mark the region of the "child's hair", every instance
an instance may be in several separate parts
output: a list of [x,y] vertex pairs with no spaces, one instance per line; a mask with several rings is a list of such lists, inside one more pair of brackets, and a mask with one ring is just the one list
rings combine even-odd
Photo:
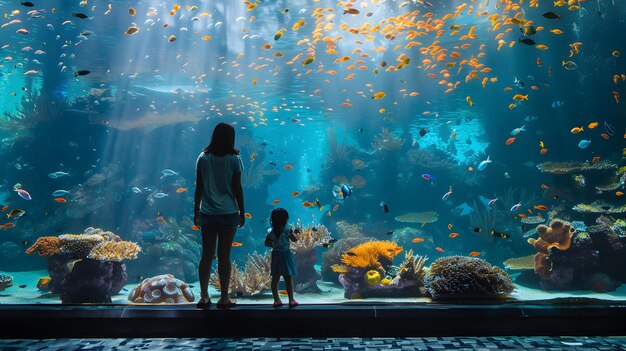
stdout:
[[272,226],[272,229],[277,236],[280,236],[284,230],[287,224],[289,217],[288,211],[283,208],[275,208],[272,212],[270,217],[270,221]]

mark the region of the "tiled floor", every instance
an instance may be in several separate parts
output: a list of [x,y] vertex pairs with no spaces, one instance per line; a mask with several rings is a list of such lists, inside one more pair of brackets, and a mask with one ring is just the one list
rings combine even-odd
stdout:
[[107,350],[148,350],[152,351],[165,350],[322,350],[361,350],[365,351],[386,350],[531,350],[626,350],[626,338],[615,337],[453,337],[429,337],[425,338],[286,338],[282,339],[260,338],[234,339],[230,338],[214,339],[193,339],[189,338],[171,339],[57,339],[35,340],[0,340],[0,351],[34,350],[42,351]]

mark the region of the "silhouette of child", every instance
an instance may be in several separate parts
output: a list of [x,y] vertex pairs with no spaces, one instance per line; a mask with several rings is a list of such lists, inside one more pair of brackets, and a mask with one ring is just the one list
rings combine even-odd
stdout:
[[[287,224],[289,217],[288,212],[282,208],[277,208],[272,211],[270,221],[272,228],[268,230],[269,232],[265,239],[265,246],[272,247],[271,264],[271,277],[272,275],[271,288],[274,300],[273,307],[279,307],[283,305],[279,295],[278,287],[281,274],[284,279],[289,300],[289,307],[295,307],[299,303],[294,299],[292,278],[297,272],[294,256],[290,249],[290,240],[295,242],[297,239],[292,228],[287,228]],[[296,233],[299,233],[299,229],[296,229]]]

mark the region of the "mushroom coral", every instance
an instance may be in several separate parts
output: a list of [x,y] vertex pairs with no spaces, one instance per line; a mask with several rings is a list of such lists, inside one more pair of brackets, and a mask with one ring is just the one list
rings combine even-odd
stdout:
[[550,249],[555,248],[564,251],[570,248],[572,240],[572,234],[576,231],[569,222],[558,219],[555,219],[550,222],[550,226],[540,225],[536,228],[540,239],[529,238],[528,243],[532,245],[538,251],[534,258],[535,264],[534,269],[537,274],[543,278],[549,277],[551,270],[551,266],[549,258],[550,253]]
[[349,267],[373,269],[379,270],[383,267],[380,262],[381,258],[386,260],[390,264],[395,256],[400,253],[403,249],[393,242],[389,241],[368,241],[357,246],[351,249],[342,255],[341,258],[342,263]]

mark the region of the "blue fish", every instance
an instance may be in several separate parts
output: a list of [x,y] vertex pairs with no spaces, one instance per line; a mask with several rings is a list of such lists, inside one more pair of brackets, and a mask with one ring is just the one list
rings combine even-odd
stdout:
[[158,199],[162,198],[167,197],[170,195],[161,192],[154,194],[155,199],[156,198],[160,198]]
[[582,140],[578,143],[578,147],[582,149],[584,149],[588,147],[591,142],[590,140]]
[[66,190],[55,190],[51,195],[55,197],[59,197],[67,195],[70,192]]
[[487,159],[480,162],[477,168],[479,172],[485,169],[489,163],[491,163],[490,157],[489,155]]

